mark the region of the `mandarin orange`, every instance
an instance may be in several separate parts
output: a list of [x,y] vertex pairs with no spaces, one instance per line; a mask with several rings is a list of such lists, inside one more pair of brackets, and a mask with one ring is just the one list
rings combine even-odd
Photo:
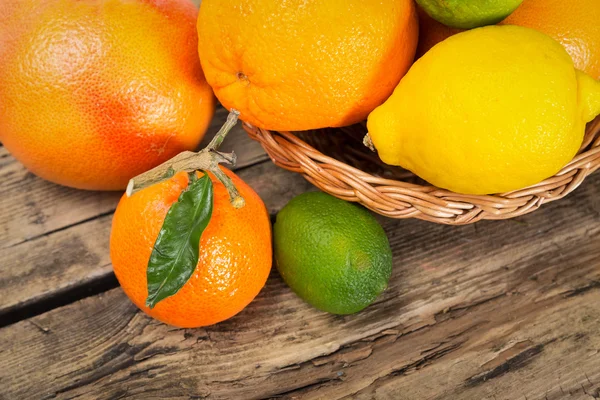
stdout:
[[244,182],[229,170],[221,168],[231,179],[245,201],[245,206],[237,209],[231,205],[228,190],[210,173],[214,186],[214,197],[212,217],[200,240],[198,265],[190,278],[176,294],[159,302],[151,309],[145,305],[148,294],[146,273],[152,250],[169,209],[188,185],[188,174],[181,172],[168,180],[148,187],[128,197],[124,194],[114,215],[110,241],[110,254],[114,271],[122,288],[133,303],[150,316],[170,325],[181,327],[198,327],[214,324],[234,316],[252,301],[264,285],[270,272],[272,261],[271,226],[267,211],[260,197]]
[[228,109],[240,110],[242,120],[261,128],[293,131],[350,125],[365,119],[370,112],[388,98],[413,61],[417,42],[418,26],[413,0],[385,0],[369,2],[362,0],[290,0],[286,1],[248,0],[232,3],[227,0],[202,0],[198,21],[200,59],[208,81],[221,103]]
[[83,0],[3,0],[0,11],[0,139],[9,151],[32,172],[48,180],[76,188],[106,190],[124,189],[129,179],[172,157],[179,152],[196,148],[208,126],[214,112],[214,98],[202,72],[197,53],[197,35],[195,27],[198,10],[189,0],[162,1],[158,0],[117,0],[105,1]]

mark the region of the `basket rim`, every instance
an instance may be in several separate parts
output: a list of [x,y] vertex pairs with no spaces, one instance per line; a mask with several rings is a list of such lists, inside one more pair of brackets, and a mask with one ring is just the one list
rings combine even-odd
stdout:
[[258,141],[274,163],[287,170],[299,173],[306,179],[320,189],[341,199],[359,203],[377,213],[392,218],[415,218],[443,224],[462,225],[484,220],[508,219],[533,212],[544,204],[561,199],[579,187],[585,178],[600,167],[600,115],[588,124],[583,142],[577,155],[556,174],[536,184],[520,189],[504,193],[485,195],[466,195],[439,188],[430,184],[422,185],[374,175],[322,153],[289,131],[271,131],[253,126],[245,122],[242,125],[252,139]]

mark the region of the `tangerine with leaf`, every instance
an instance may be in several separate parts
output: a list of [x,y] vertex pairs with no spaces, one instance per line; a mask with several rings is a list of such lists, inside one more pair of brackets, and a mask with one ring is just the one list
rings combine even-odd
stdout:
[[220,166],[219,162],[234,162],[234,154],[223,154],[215,151],[235,118],[230,117],[226,125],[207,148],[197,153],[186,152],[132,180],[114,215],[110,241],[110,253],[114,271],[121,286],[132,302],[148,315],[170,325],[187,328],[211,325],[232,317],[248,305],[262,289],[270,272],[272,262],[271,225],[265,205],[254,190],[228,169]]

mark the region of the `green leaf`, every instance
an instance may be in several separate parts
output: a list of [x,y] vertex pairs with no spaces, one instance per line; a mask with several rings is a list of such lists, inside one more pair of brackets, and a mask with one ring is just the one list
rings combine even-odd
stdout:
[[186,191],[182,192],[177,202],[172,205],[167,214],[154,246],[147,269],[148,297],[145,304],[152,309],[160,301],[177,293],[189,279],[196,268],[199,256],[199,246],[200,238],[211,218],[213,206],[213,184],[206,173],[202,178],[190,183]]

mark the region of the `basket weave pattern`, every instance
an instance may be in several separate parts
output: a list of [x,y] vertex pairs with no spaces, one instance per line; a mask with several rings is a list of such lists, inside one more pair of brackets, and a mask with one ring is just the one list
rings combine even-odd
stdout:
[[587,176],[600,167],[600,116],[588,125],[583,145],[575,158],[555,175],[538,184],[516,191],[494,195],[465,195],[438,188],[421,181],[410,172],[384,165],[376,155],[362,145],[361,140],[367,130],[361,125],[344,129],[296,133],[284,132],[272,132],[244,124],[244,128],[252,138],[260,143],[275,164],[287,170],[302,174],[307,180],[322,190],[344,200],[359,203],[379,214],[393,218],[416,218],[443,224],[462,225],[485,219],[495,220],[512,218],[532,212],[543,204],[560,199],[575,190]]

